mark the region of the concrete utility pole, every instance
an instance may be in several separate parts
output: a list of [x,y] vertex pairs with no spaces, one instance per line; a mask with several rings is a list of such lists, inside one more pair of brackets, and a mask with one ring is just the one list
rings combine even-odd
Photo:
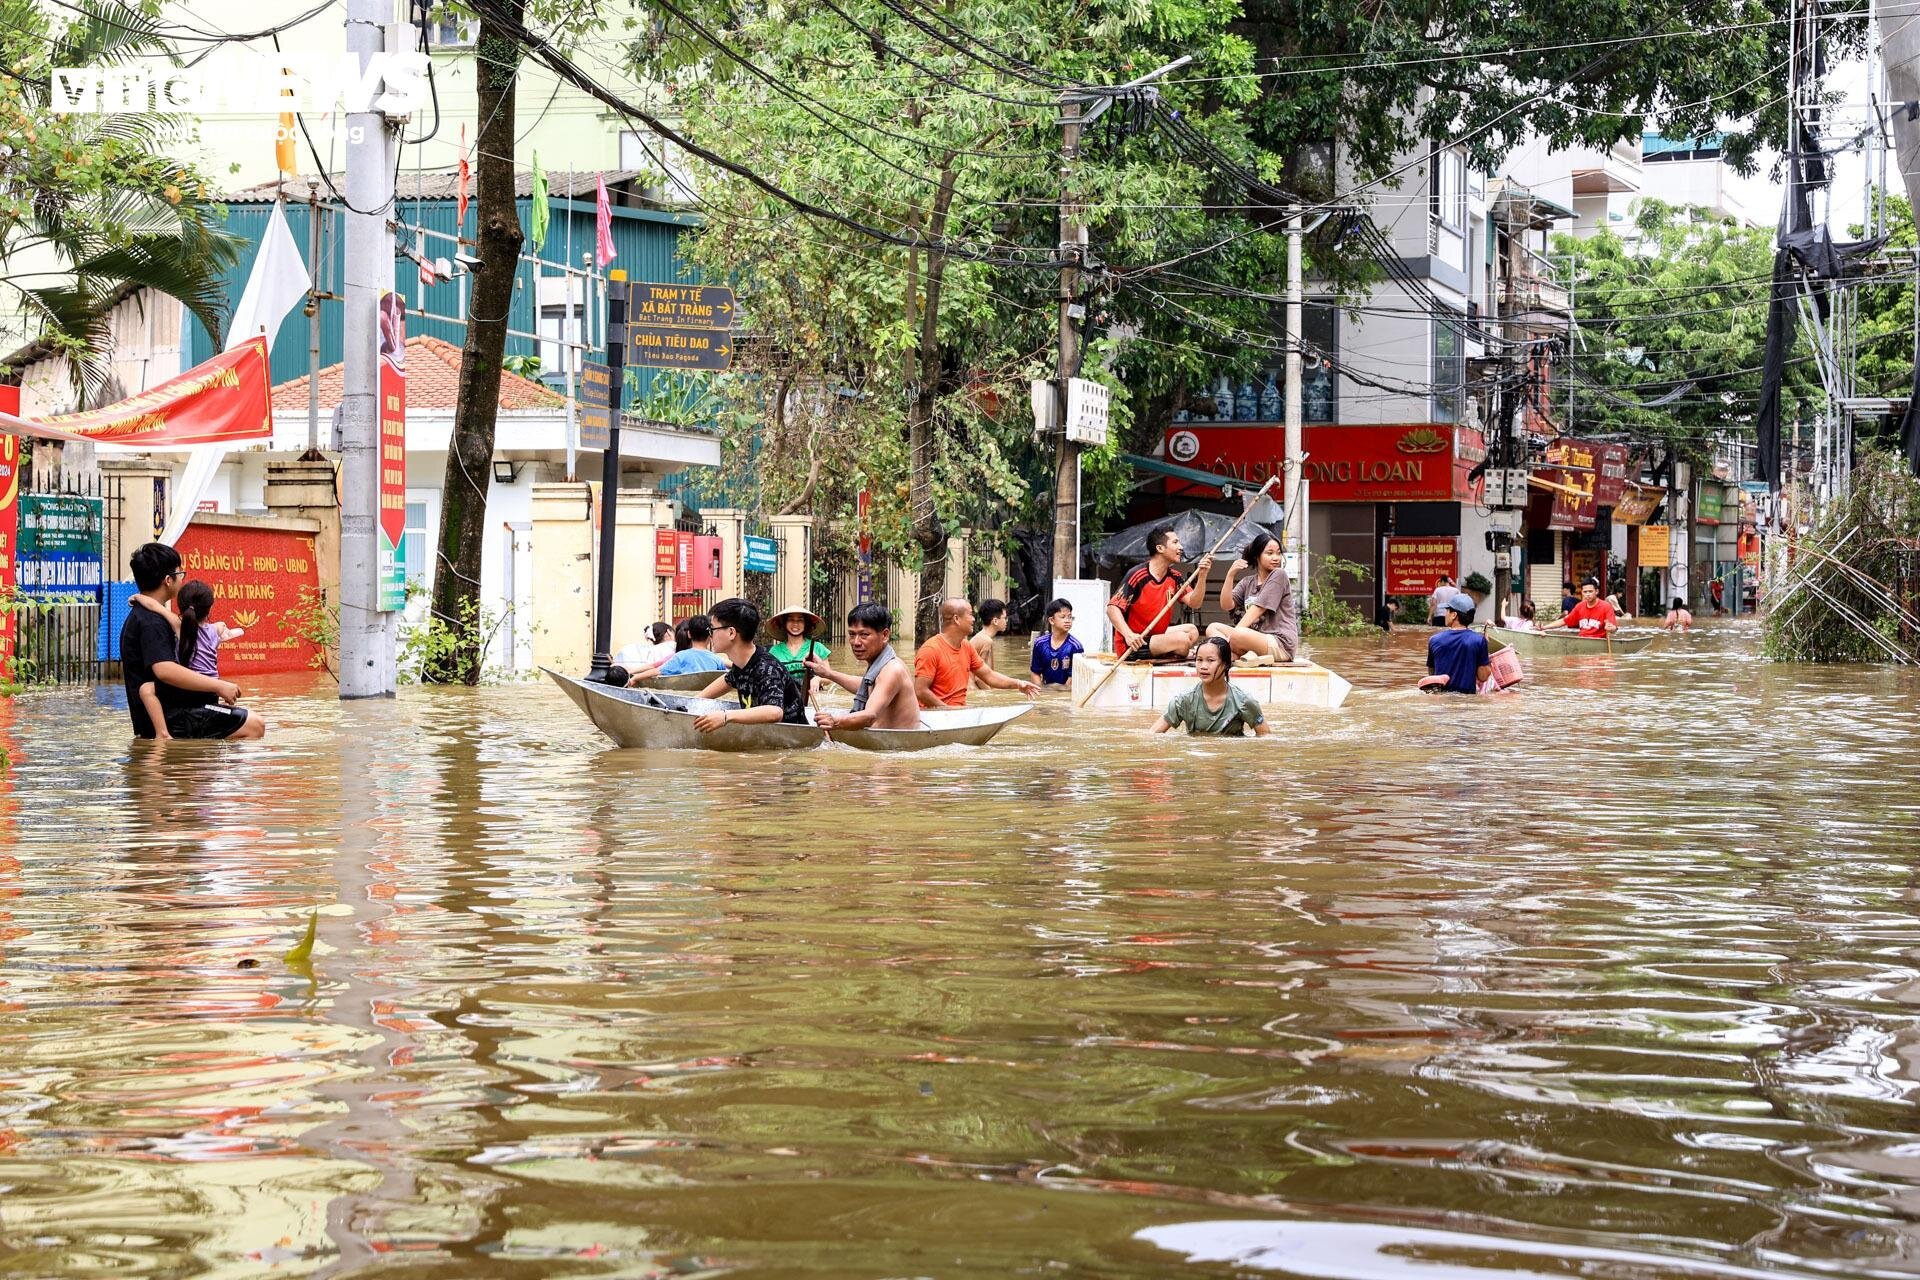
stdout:
[[1081,445],[1066,438],[1070,379],[1078,375],[1080,360],[1079,314],[1084,310],[1074,299],[1086,246],[1086,228],[1079,220],[1079,207],[1072,202],[1071,190],[1082,130],[1083,101],[1063,96],[1059,106],[1062,135],[1060,165],[1058,324],[1057,380],[1055,437],[1056,459],[1053,553],[1053,578],[1078,579],[1080,572],[1079,474]]
[[320,214],[317,193],[318,182],[309,182],[309,218],[308,263],[310,282],[309,300],[306,308],[309,322],[309,360],[308,445],[309,453],[317,456],[320,448],[319,425],[319,397],[318,378],[321,338],[320,301],[322,290],[319,274],[320,248]]
[[[378,610],[378,524],[380,473],[378,394],[379,293],[393,287],[394,239],[387,223],[392,206],[395,138],[378,109],[346,116],[344,355],[341,446],[341,585],[339,690],[342,699],[393,696],[397,684],[394,616]],[[346,45],[363,75],[374,55],[385,51],[384,24],[392,19],[392,0],[347,0]]]
[[594,616],[595,647],[589,679],[603,680],[611,665],[612,613],[614,587],[618,497],[620,482],[620,440],[624,395],[624,370],[627,329],[628,286],[626,272],[616,267],[608,272],[607,353],[606,360],[610,377],[607,443],[602,456],[602,469],[598,569]]
[[1058,105],[1062,130],[1059,211],[1060,270],[1058,300],[1057,420],[1053,434],[1056,445],[1055,507],[1053,561],[1053,579],[1078,579],[1080,570],[1080,445],[1065,438],[1070,379],[1078,375],[1082,355],[1079,328],[1085,308],[1075,300],[1081,269],[1086,263],[1087,229],[1072,195],[1073,176],[1084,126],[1094,121],[1119,98],[1139,96],[1138,91],[1151,98],[1155,91],[1144,87],[1193,61],[1188,54],[1120,86],[1072,96],[1063,92]]
[[1303,472],[1302,384],[1303,370],[1301,347],[1303,340],[1303,221],[1299,208],[1290,209],[1287,221],[1288,257],[1286,296],[1284,427],[1284,548],[1288,571],[1303,602],[1307,588],[1305,550],[1309,537],[1305,478]]

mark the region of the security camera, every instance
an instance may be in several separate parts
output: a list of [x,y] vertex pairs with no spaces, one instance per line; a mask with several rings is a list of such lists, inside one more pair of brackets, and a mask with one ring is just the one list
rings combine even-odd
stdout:
[[483,264],[480,258],[464,250],[456,252],[453,262],[460,268],[469,273],[479,273],[483,268]]

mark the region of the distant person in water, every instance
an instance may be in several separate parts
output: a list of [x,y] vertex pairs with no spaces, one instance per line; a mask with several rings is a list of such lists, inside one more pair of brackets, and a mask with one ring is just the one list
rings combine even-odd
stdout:
[[1424,692],[1476,694],[1491,675],[1491,653],[1485,635],[1471,629],[1475,616],[1473,597],[1457,592],[1446,604],[1443,613],[1444,629],[1430,638],[1427,659],[1429,676],[1418,683]]
[[1268,737],[1271,731],[1259,702],[1242,690],[1234,687],[1228,677],[1232,659],[1232,648],[1226,638],[1215,636],[1202,641],[1193,661],[1201,683],[1172,698],[1150,731],[1159,735],[1184,725],[1190,735],[1244,736],[1249,728],[1255,737]]
[[989,688],[1018,690],[1032,697],[1040,690],[1034,682],[1011,678],[987,667],[969,641],[973,628],[973,609],[964,597],[951,597],[942,602],[939,615],[942,627],[916,651],[914,670],[916,688],[921,705],[927,709],[965,708],[971,679],[976,677]]
[[1669,631],[1678,632],[1690,631],[1693,625],[1693,616],[1687,608],[1684,599],[1676,596],[1672,599],[1670,608],[1663,623],[1663,628]]
[[1030,672],[1044,685],[1066,685],[1071,683],[1074,657],[1084,652],[1084,645],[1070,633],[1075,619],[1072,603],[1064,598],[1056,598],[1047,605],[1045,614],[1046,630],[1034,640],[1030,662]]
[[856,659],[866,664],[865,672],[858,678],[838,672],[823,659],[808,659],[807,670],[812,676],[854,692],[852,710],[846,713],[816,712],[816,723],[825,730],[892,729],[915,729],[921,724],[920,705],[912,672],[891,647],[891,613],[883,606],[871,602],[854,607],[847,616],[848,644]]
[[[176,626],[152,608],[130,608],[120,634],[119,653],[133,731],[138,738],[156,738],[162,729],[171,738],[254,739],[264,737],[264,722],[237,704],[241,691],[237,684],[192,669],[200,637],[198,624],[176,635]],[[175,548],[156,542],[143,545],[130,556],[130,567],[140,593],[164,608],[170,606],[183,585],[185,573]],[[141,687],[151,683],[163,716],[157,725],[140,698]],[[187,640],[194,641],[194,650],[186,651]]]
[[[969,642],[981,659],[986,668],[991,669],[993,665],[993,647],[995,642],[1007,629],[1010,624],[1010,615],[1006,602],[995,598],[989,598],[981,601],[975,612],[977,629]],[[985,688],[985,682],[976,674],[975,681]]]

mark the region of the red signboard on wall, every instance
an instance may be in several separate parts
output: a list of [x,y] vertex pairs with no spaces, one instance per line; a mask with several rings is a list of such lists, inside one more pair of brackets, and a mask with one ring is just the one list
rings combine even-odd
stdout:
[[676,530],[662,529],[656,531],[656,556],[654,570],[655,576],[666,577],[674,577],[677,573],[679,562],[678,541],[682,535]]
[[1620,504],[1628,480],[1629,464],[1629,451],[1625,444],[1603,444],[1594,447],[1596,473],[1594,488],[1595,503],[1602,507],[1616,507]]
[[1530,517],[1529,524],[1564,530],[1592,530],[1596,524],[1598,504],[1595,499],[1596,479],[1596,445],[1560,436],[1546,448],[1546,465],[1534,473],[1550,487],[1542,491],[1547,497],[1536,496],[1537,504],[1546,508],[1543,522],[1537,508]]
[[[1312,502],[1473,501],[1480,491],[1480,481],[1468,482],[1467,473],[1486,457],[1483,436],[1473,429],[1446,424],[1410,424],[1351,426],[1323,424],[1304,428],[1305,471]],[[1173,424],[1165,435],[1166,457],[1174,463],[1259,484],[1279,470],[1284,452],[1284,430],[1269,425]],[[1170,479],[1168,493],[1212,493],[1207,486]]]
[[314,534],[194,521],[176,544],[189,579],[205,580],[213,589],[216,601],[211,620],[244,629],[246,635],[222,643],[217,653],[222,676],[310,670],[316,647],[281,625],[288,611],[319,595]]
[[1442,575],[1453,577],[1458,573],[1458,539],[1454,537],[1391,537],[1386,540],[1385,559],[1385,595],[1430,595],[1437,586]]

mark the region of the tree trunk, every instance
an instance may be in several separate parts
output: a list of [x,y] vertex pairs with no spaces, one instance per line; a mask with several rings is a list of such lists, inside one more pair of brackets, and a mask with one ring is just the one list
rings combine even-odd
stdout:
[[[432,614],[437,624],[454,629],[460,641],[422,670],[423,681],[476,684],[483,668],[485,629],[479,625],[482,552],[500,391],[501,367],[523,233],[517,217],[514,164],[515,117],[514,88],[519,46],[489,21],[483,9],[476,42],[477,110],[482,125],[476,138],[478,266],[473,279],[451,440],[444,479],[438,558],[433,571]],[[524,13],[524,0],[503,0],[514,23]]]
[[[909,407],[908,432],[910,462],[909,498],[913,534],[922,551],[914,614],[916,641],[924,641],[939,629],[939,606],[944,593],[947,559],[947,532],[934,503],[933,476],[936,448],[935,417],[944,362],[937,329],[946,257],[938,248],[928,250],[925,272],[925,298],[920,310],[921,330],[914,393]],[[942,168],[927,228],[929,241],[943,240],[956,177],[950,165]]]

